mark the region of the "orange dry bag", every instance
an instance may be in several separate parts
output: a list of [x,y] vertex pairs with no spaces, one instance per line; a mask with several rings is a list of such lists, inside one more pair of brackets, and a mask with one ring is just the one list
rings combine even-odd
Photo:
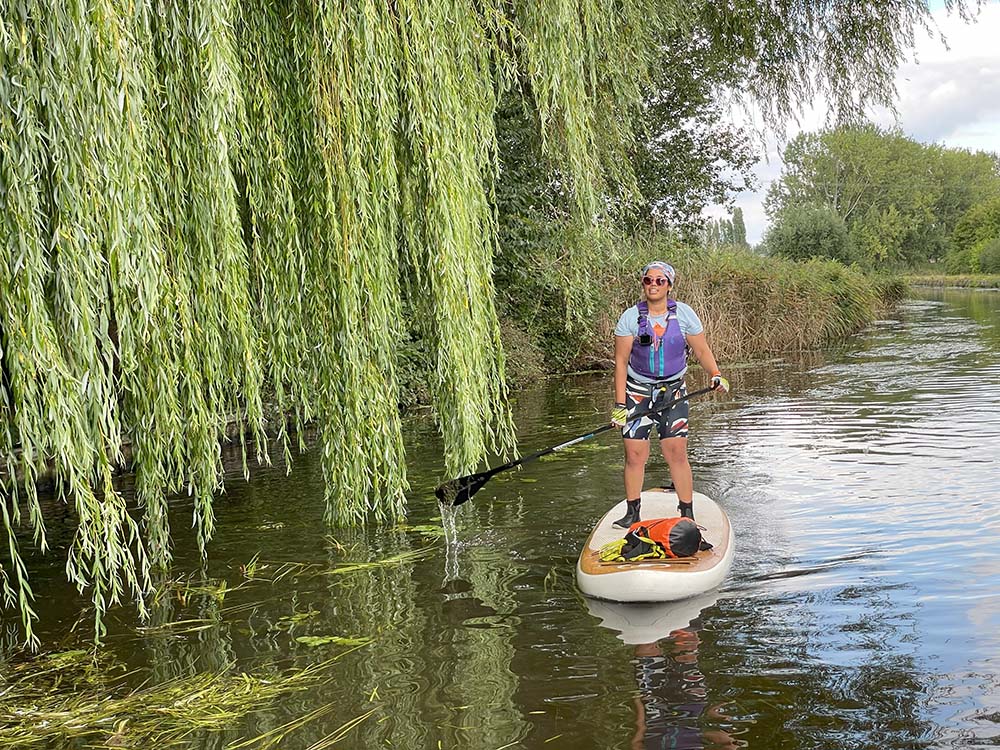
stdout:
[[672,517],[635,522],[630,528],[629,533],[641,539],[647,540],[657,546],[662,552],[662,557],[669,558],[688,557],[699,551],[702,541],[702,534],[694,521],[685,517]]
[[712,545],[703,539],[700,529],[693,520],[685,517],[673,517],[641,521],[633,524],[623,538],[603,545],[599,554],[601,561],[606,562],[640,561],[644,560],[688,557],[699,551],[711,549]]

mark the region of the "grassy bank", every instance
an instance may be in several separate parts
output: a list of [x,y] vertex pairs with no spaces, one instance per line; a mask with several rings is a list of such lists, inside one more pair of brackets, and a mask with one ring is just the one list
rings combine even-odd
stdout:
[[903,278],[907,284],[914,286],[947,287],[976,288],[1000,288],[1000,275],[992,274],[976,274],[956,275],[934,274],[923,274],[919,275],[910,275]]
[[[588,264],[572,273],[540,261],[533,276],[521,273],[522,288],[500,287],[506,298],[507,324],[523,331],[520,340],[512,347],[513,337],[504,339],[511,351],[508,365],[513,382],[524,381],[519,365],[527,360],[534,369],[550,373],[612,366],[613,331],[620,312],[637,301],[640,287],[638,272],[651,259],[665,259],[678,269],[675,297],[691,305],[701,317],[714,352],[721,363],[751,359],[776,352],[812,349],[840,340],[864,327],[905,294],[906,286],[900,279],[869,275],[832,261],[795,262],[741,251],[706,251],[681,247],[667,237],[639,238],[593,239]],[[523,342],[532,344],[526,355]]]

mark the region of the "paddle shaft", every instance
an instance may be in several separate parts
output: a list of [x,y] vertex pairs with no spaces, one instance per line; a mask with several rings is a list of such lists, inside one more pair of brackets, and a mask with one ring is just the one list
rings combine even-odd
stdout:
[[[583,434],[561,444],[541,450],[490,470],[485,474],[484,479],[506,470],[510,469],[590,439],[604,432],[617,427],[613,424],[606,424],[588,433]],[[703,395],[712,391],[713,387],[707,387],[670,402],[660,407],[647,410],[631,417],[628,421],[631,422],[644,417],[661,412],[687,400],[693,397]]]

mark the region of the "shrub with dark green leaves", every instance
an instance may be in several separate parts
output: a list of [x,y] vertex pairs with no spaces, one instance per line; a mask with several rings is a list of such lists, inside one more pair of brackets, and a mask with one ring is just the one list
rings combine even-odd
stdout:
[[807,260],[814,257],[836,260],[849,264],[853,260],[848,232],[845,222],[835,211],[825,206],[802,206],[788,209],[779,216],[766,235],[764,244],[769,254],[796,260]]
[[979,272],[985,274],[1000,274],[1000,235],[991,240],[987,241],[979,252],[978,259]]
[[961,218],[956,226],[951,238],[953,250],[957,253],[970,250],[974,245],[1000,236],[1000,197],[974,205]]
[[944,258],[945,272],[950,275],[954,275],[967,274],[972,272],[972,258],[969,248],[960,249],[953,247]]

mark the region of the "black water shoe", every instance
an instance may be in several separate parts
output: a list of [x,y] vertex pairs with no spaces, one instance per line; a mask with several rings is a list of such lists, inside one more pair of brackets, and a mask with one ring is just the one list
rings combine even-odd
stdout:
[[694,520],[693,506],[693,502],[679,502],[678,506],[678,510],[681,517],[685,517]]
[[627,500],[627,511],[624,517],[614,522],[614,525],[623,528],[630,528],[632,525],[640,520],[640,511],[641,499]]

